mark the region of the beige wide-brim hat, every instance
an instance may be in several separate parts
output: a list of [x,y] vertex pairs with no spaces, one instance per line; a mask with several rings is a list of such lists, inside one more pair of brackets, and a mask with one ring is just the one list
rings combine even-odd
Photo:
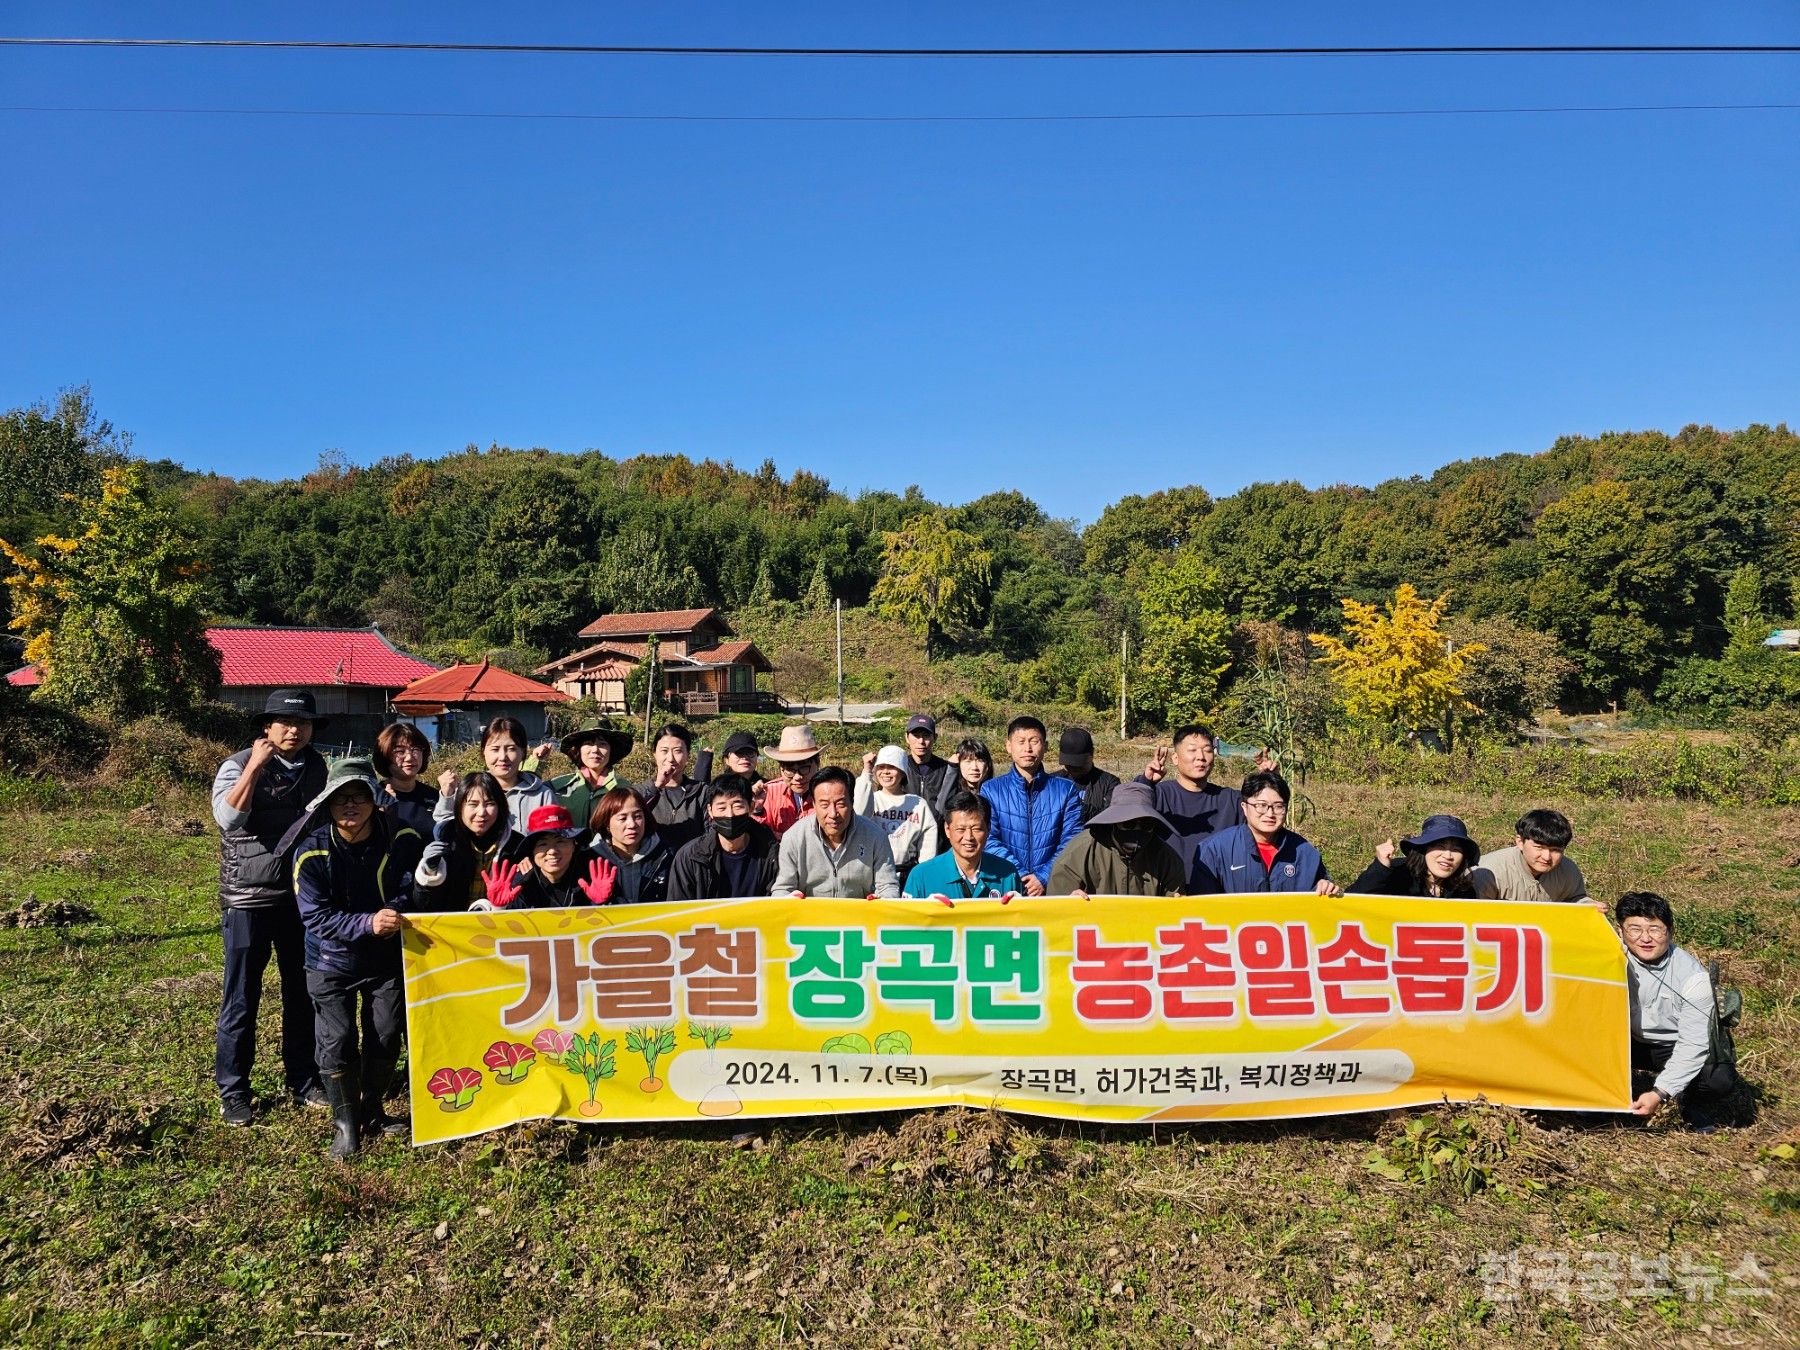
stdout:
[[792,725],[784,728],[778,744],[773,747],[764,747],[763,753],[770,758],[782,763],[797,763],[819,756],[820,750],[813,728],[805,725]]

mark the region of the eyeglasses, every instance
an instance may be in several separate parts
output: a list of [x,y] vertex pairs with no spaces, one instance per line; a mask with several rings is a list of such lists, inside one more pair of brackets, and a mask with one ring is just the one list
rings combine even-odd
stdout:
[[1659,922],[1650,923],[1629,923],[1623,926],[1622,931],[1628,938],[1651,938],[1662,937],[1670,931],[1665,925]]
[[1272,801],[1264,800],[1249,800],[1244,802],[1244,807],[1262,814],[1278,815],[1285,814],[1288,809],[1287,803],[1277,800]]

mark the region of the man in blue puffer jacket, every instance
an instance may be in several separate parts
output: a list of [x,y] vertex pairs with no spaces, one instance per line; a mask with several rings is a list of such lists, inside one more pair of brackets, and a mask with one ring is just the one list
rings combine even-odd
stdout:
[[1041,766],[1048,736],[1044,724],[1032,716],[1020,716],[1008,724],[1006,744],[1014,769],[981,785],[981,794],[991,803],[993,820],[987,851],[1015,866],[1028,896],[1043,896],[1053,861],[1083,829],[1082,790],[1069,779],[1048,775]]

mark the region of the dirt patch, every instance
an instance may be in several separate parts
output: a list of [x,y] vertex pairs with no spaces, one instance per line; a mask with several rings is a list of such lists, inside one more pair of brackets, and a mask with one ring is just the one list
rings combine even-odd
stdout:
[[889,1176],[936,1189],[961,1185],[1000,1186],[1030,1175],[1056,1170],[1062,1162],[1053,1144],[1004,1113],[957,1108],[917,1112],[903,1120],[893,1131],[871,1131],[849,1140],[844,1154],[850,1171]]
[[146,803],[130,812],[126,818],[133,826],[143,829],[148,829],[183,837],[198,837],[208,832],[205,824],[198,820],[165,812],[155,803]]
[[14,908],[0,911],[0,928],[26,928],[63,927],[96,922],[101,918],[96,912],[76,903],[64,901],[44,903],[33,897],[28,897]]
[[26,1104],[8,1129],[8,1157],[11,1162],[46,1166],[52,1169],[79,1165],[90,1159],[144,1153],[191,1132],[191,1122],[184,1122],[165,1106],[140,1105],[121,1108],[56,1100]]

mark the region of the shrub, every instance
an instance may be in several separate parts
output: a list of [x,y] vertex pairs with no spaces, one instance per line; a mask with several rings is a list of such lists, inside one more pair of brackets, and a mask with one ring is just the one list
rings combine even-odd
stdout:
[[1546,1189],[1560,1178],[1562,1168],[1554,1153],[1544,1145],[1541,1135],[1515,1111],[1478,1102],[1457,1113],[1447,1105],[1405,1119],[1398,1131],[1367,1155],[1365,1169],[1388,1180],[1470,1196],[1482,1190],[1528,1194]]
[[1425,754],[1400,745],[1335,740],[1313,751],[1313,773],[1330,780],[1420,786],[1459,786],[1475,791],[1523,797],[1561,794],[1775,804],[1800,801],[1800,756],[1786,749],[1772,751],[1744,737],[1725,744],[1700,744],[1683,737],[1643,737],[1617,752],[1599,752],[1573,745],[1514,748],[1487,743],[1462,746],[1450,754]]
[[202,784],[210,782],[220,763],[237,748],[223,741],[195,734],[173,719],[154,715],[127,724],[117,730],[110,751],[99,768],[98,779],[107,784]]
[[83,776],[90,772],[106,752],[107,734],[103,724],[38,695],[13,701],[0,708],[0,766],[21,773],[51,775],[65,779]]

